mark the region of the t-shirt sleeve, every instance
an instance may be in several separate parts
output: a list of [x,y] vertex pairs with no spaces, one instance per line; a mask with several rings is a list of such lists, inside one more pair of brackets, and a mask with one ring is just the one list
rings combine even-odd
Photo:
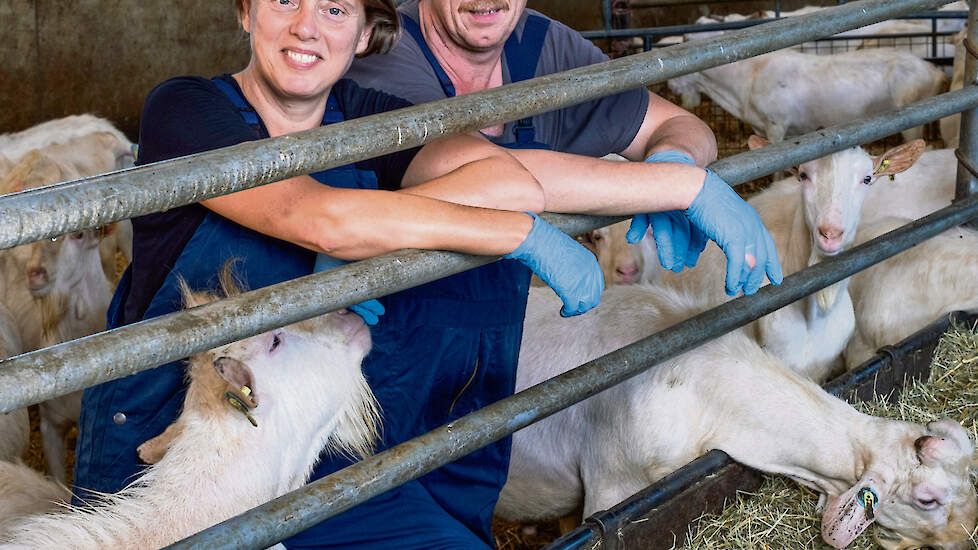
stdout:
[[[375,89],[360,87],[351,80],[343,79],[333,86],[347,119],[352,119],[412,106],[408,101]],[[372,171],[376,174],[380,189],[389,190],[399,189],[405,172],[421,147],[416,147],[362,161],[357,163],[357,168]]]
[[417,44],[410,36],[403,32],[392,50],[385,54],[378,54],[356,59],[345,76],[364,88],[373,88],[399,97],[415,105],[446,98],[437,76]]
[[245,123],[235,107],[209,80],[198,77],[179,77],[164,82],[151,91],[145,102],[140,123],[140,138],[137,164],[141,165],[216,149],[258,139],[257,132]]
[[[566,108],[559,117],[555,148],[560,151],[592,156],[603,156],[609,153],[622,151],[630,144],[637,134],[649,105],[648,91],[643,87]],[[538,69],[538,74],[547,74],[564,71],[607,61],[607,56],[591,42],[572,29],[556,21],[552,21],[541,57],[541,65]]]

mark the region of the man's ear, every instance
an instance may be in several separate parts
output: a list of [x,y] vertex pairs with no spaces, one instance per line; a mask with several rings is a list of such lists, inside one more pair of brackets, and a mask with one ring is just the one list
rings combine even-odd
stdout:
[[373,25],[368,25],[364,27],[364,28],[358,41],[355,53],[357,55],[363,54],[367,49],[370,43],[370,39],[372,35]]

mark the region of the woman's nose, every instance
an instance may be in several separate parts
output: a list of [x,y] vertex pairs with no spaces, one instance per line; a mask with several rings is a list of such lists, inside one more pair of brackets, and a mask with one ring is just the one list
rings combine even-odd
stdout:
[[315,2],[302,2],[299,9],[296,12],[292,24],[291,32],[301,40],[312,40],[318,38],[319,34],[319,30],[316,19],[316,11],[317,7]]

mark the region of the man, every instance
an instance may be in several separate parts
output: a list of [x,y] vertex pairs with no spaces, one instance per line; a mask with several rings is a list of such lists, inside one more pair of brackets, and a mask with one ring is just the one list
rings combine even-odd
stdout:
[[[525,270],[502,261],[383,298],[387,313],[372,330],[377,342],[430,341],[425,357],[404,358],[392,346],[375,347],[364,364],[364,372],[381,405],[384,426],[381,449],[396,445],[512,394],[529,278]],[[485,137],[507,148],[532,172],[546,192],[558,193],[565,212],[600,212],[599,203],[641,193],[669,196],[670,171],[676,163],[704,165],[716,158],[716,144],[711,130],[697,118],[643,88],[483,130]],[[599,50],[570,28],[525,8],[525,0],[413,0],[398,7],[404,34],[390,53],[356,60],[347,75],[363,87],[375,88],[417,104],[481,90],[607,60]],[[491,548],[491,515],[508,470],[510,438],[506,438],[356,507],[284,542],[288,548],[467,548]],[[694,265],[707,237],[679,211],[636,216],[631,239],[642,238],[651,223],[665,268],[677,270]],[[412,311],[435,311],[442,323],[425,331],[408,331],[402,319]],[[608,163],[595,158],[614,152],[636,161],[669,162],[673,166],[614,162],[623,174],[608,178]],[[345,459],[328,458],[313,472],[316,478],[348,465]],[[740,262],[728,274],[728,291],[745,281]],[[716,175],[707,175],[728,198],[749,209]],[[762,274],[743,289],[751,294],[764,278]],[[758,218],[751,232],[767,235]],[[720,225],[727,222],[712,214],[705,216]],[[745,258],[742,244],[738,258]]]

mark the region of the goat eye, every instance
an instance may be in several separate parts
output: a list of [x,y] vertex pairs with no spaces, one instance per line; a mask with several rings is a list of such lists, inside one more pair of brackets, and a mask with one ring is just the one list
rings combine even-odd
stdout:
[[916,502],[917,507],[923,510],[932,510],[940,506],[940,502],[936,499],[917,499]]
[[70,238],[74,240],[79,240],[83,238],[85,233],[81,232],[75,232],[70,235]]
[[803,181],[805,181],[809,179],[807,173],[803,172],[800,172],[798,176],[799,179]]
[[872,176],[865,176],[862,181],[863,181],[863,183],[867,185],[871,184],[873,180]]
[[271,352],[275,350],[281,343],[281,338],[278,334],[274,334],[273,337],[271,344],[268,351]]

